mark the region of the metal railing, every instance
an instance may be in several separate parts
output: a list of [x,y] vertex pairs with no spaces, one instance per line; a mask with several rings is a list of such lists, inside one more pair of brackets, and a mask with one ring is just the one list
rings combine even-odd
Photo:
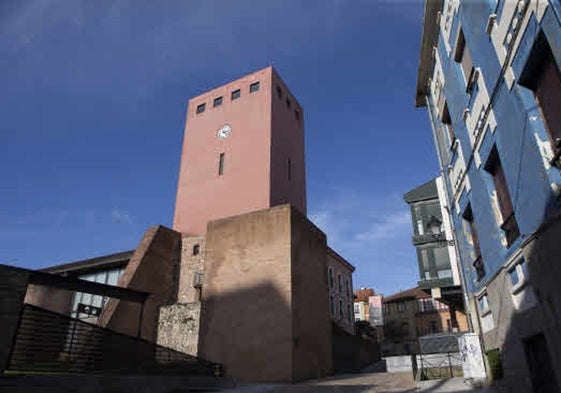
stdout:
[[172,374],[195,375],[214,375],[221,374],[221,366],[217,364],[137,338],[118,333],[86,322],[34,306],[26,304],[23,308],[10,356],[7,371],[15,373],[66,373],[89,374]]

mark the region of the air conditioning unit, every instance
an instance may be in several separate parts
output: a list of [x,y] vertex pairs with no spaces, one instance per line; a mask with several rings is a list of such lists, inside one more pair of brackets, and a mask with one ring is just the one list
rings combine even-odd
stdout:
[[489,15],[486,26],[485,30],[487,35],[490,35],[492,31],[496,21],[497,15],[494,13],[493,13]]

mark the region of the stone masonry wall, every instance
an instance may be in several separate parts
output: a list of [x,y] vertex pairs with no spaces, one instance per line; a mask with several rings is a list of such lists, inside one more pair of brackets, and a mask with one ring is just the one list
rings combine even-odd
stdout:
[[[199,302],[199,289],[193,286],[193,281],[195,273],[204,273],[204,266],[206,243],[204,236],[194,236],[182,235],[181,250],[181,260],[179,276],[178,303],[182,303]],[[198,253],[195,253],[195,246],[198,245]]]
[[160,308],[158,333],[158,344],[175,350],[187,353],[194,356],[198,356],[198,347],[200,320],[201,302],[193,302],[186,304],[176,304],[168,306],[164,306]]

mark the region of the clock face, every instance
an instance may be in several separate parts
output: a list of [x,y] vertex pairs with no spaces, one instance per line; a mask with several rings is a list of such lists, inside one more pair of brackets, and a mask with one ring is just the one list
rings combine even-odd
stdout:
[[218,138],[223,139],[227,138],[230,135],[231,131],[231,126],[227,124],[218,130],[217,134]]

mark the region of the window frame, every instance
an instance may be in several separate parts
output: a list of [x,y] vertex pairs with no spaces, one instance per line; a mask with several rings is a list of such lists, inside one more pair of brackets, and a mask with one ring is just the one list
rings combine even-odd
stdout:
[[249,94],[254,93],[260,90],[260,81],[256,81],[256,82],[251,83],[249,89]]
[[205,112],[206,108],[206,103],[202,103],[198,105],[197,104],[196,110],[196,114],[198,115]]
[[213,107],[217,107],[222,105],[223,103],[223,96],[218,96],[220,97],[216,97],[213,101]]
[[241,89],[237,89],[231,92],[231,101],[233,101],[239,99],[241,96]]

